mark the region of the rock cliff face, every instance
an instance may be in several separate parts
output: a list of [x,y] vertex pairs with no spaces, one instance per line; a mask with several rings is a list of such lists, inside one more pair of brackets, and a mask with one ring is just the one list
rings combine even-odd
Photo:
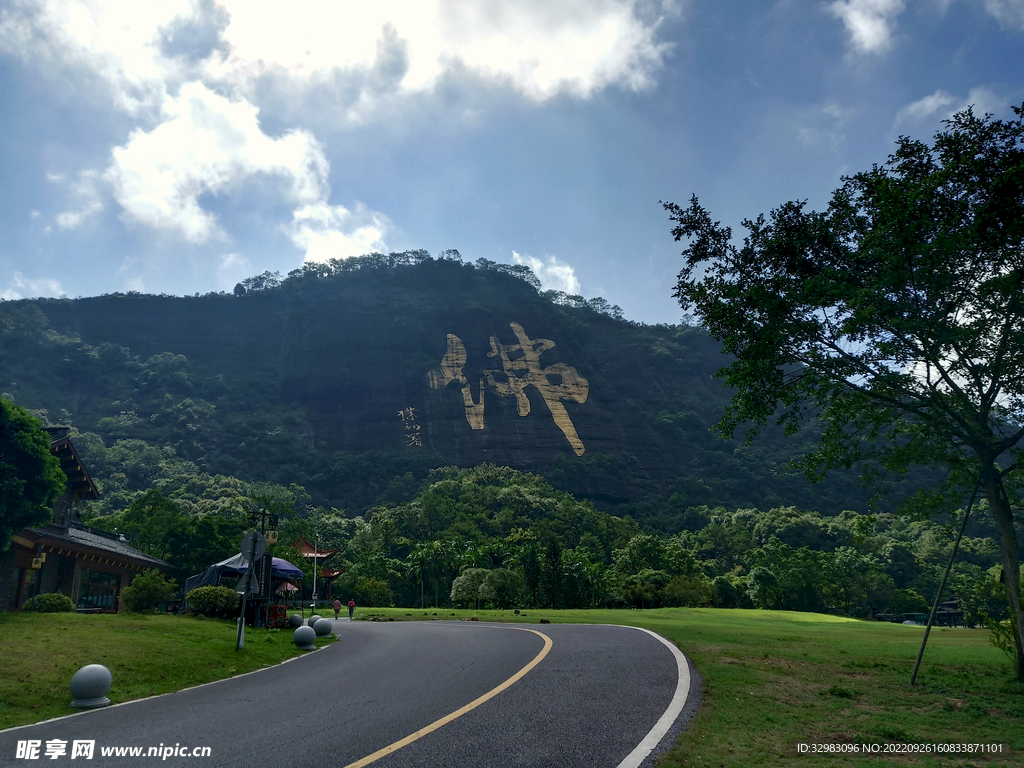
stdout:
[[[562,487],[611,506],[676,493],[679,505],[707,503],[766,505],[789,503],[820,508],[801,476],[783,467],[793,447],[772,456],[771,439],[750,453],[707,432],[721,414],[728,397],[712,374],[723,362],[712,339],[696,329],[640,326],[589,310],[558,305],[512,275],[453,262],[431,261],[393,268],[366,268],[332,276],[294,275],[277,288],[241,296],[163,297],[134,295],[37,302],[51,328],[93,347],[113,343],[142,360],[167,352],[185,356],[193,369],[209,379],[252,391],[253,397],[304,409],[308,434],[318,453],[385,451],[432,456],[433,463],[474,464],[490,462],[544,474]],[[87,426],[116,413],[119,406],[96,395],[78,417]],[[847,477],[838,496],[859,494]],[[245,412],[244,402],[217,406]]]

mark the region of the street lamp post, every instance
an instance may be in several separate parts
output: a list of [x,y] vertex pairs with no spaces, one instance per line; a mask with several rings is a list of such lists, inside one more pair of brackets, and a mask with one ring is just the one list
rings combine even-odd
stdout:
[[317,600],[317,570],[318,548],[318,537],[314,534],[314,561],[313,584],[312,593],[313,607],[315,611],[315,604]]

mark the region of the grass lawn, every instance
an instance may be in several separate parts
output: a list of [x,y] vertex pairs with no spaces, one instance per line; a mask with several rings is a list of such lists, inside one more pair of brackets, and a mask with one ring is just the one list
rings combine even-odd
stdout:
[[[114,682],[108,696],[115,703],[174,691],[266,667],[305,653],[294,647],[291,630],[255,630],[247,627],[245,647],[236,652],[236,622],[168,615],[44,613],[0,613],[0,659],[4,659],[4,673],[0,677],[0,729],[66,715],[78,711],[71,707],[70,679],[84,664],[101,663],[110,669]],[[318,647],[331,642],[333,638],[317,638]]]
[[[663,757],[660,766],[872,766],[883,765],[946,766],[1024,766],[1024,685],[1012,682],[1010,660],[989,643],[987,630],[933,628],[915,687],[908,684],[924,628],[869,622],[817,614],[752,610],[690,609],[562,611],[528,610],[518,618],[509,611],[457,611],[438,609],[437,619],[451,619],[477,615],[481,621],[502,621],[624,624],[648,628],[674,641],[689,656],[704,679],[703,707],[673,750]],[[800,755],[796,744],[886,745],[982,743],[1002,745],[1002,755],[853,754]],[[434,609],[365,609],[360,618],[382,615],[404,620],[434,618]]]

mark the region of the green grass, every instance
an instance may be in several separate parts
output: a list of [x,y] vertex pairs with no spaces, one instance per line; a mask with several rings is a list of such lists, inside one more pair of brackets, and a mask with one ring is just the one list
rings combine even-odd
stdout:
[[[0,676],[0,729],[71,714],[70,679],[85,664],[100,663],[110,668],[114,682],[108,696],[115,703],[174,691],[256,670],[304,653],[293,646],[291,630],[255,630],[247,627],[245,648],[236,652],[236,626],[234,622],[180,616],[125,614],[108,615],[0,613],[0,658],[5,659],[4,674]],[[317,638],[318,647],[331,642],[331,638]]]
[[[692,660],[704,678],[704,705],[677,744],[661,761],[661,766],[889,766],[1004,766],[1020,764],[1024,748],[1024,685],[1011,682],[1008,658],[990,645],[985,630],[934,629],[915,688],[908,681],[923,629],[805,613],[706,609],[668,609],[644,611],[527,611],[517,618],[511,611],[472,611],[393,609],[360,609],[357,618],[391,617],[399,620],[462,619],[475,615],[482,621],[627,624],[649,628],[674,641]],[[72,713],[68,684],[73,673],[84,664],[98,662],[110,667],[115,680],[109,698],[117,702],[168,692],[254,670],[302,653],[291,642],[291,631],[246,630],[246,649],[236,653],[234,623],[172,616],[45,614],[0,614],[0,659],[17,659],[0,678],[0,728]],[[917,756],[798,755],[796,743],[994,743],[1003,744],[1003,755]]]
[[[702,709],[660,766],[902,766],[1020,766],[1024,749],[1024,685],[1012,682],[1009,659],[989,643],[987,630],[934,628],[914,688],[908,684],[924,628],[854,620],[818,614],[751,610],[691,609],[565,611],[527,610],[518,618],[509,611],[471,611],[396,609],[366,609],[361,618],[377,615],[405,619],[456,619],[477,615],[481,621],[500,621],[627,624],[651,629],[675,642],[690,657],[705,681]],[[813,755],[798,755],[796,744],[977,743],[1001,743],[1003,755]]]

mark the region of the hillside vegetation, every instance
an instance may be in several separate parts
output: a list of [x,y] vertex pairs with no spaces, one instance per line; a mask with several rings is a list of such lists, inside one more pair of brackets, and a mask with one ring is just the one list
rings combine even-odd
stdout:
[[[942,524],[897,516],[895,501],[928,484],[923,474],[897,486],[874,509],[851,471],[813,487],[790,465],[815,435],[770,433],[750,448],[708,434],[728,399],[711,375],[722,363],[715,344],[701,330],[687,326],[644,326],[625,321],[604,301],[541,291],[529,270],[412,252],[307,266],[282,280],[271,273],[248,279],[230,294],[184,297],[125,295],[0,303],[0,393],[49,420],[74,426],[74,440],[103,496],[84,511],[89,524],[128,535],[134,545],[176,565],[182,579],[235,552],[253,510],[269,509],[283,518],[278,554],[302,561],[287,549],[300,533],[339,553],[327,565],[346,569],[333,590],[368,605],[626,607],[705,605],[824,611],[860,616],[923,611],[933,594],[953,536]],[[982,509],[971,525],[950,585],[971,624],[1003,618],[991,525]]]
[[[625,321],[605,301],[540,291],[529,269],[480,261],[471,266],[451,254],[435,260],[422,251],[304,266],[282,280],[269,274],[248,279],[232,293],[187,297],[117,294],[85,299],[44,299],[0,303],[0,392],[22,406],[100,438],[108,449],[130,439],[209,474],[304,487],[316,503],[357,514],[386,499],[391,481],[408,473],[421,482],[432,467],[492,463],[541,474],[555,486],[661,530],[678,532],[689,506],[769,507],[788,504],[833,515],[845,509],[867,510],[869,495],[849,472],[814,487],[788,463],[810,444],[813,434],[788,438],[773,432],[750,448],[709,434],[728,398],[712,374],[722,363],[717,344],[699,329],[686,326],[646,326]],[[548,382],[548,398],[534,385],[512,394],[491,343],[510,349],[518,342],[512,323],[542,347],[536,380]],[[451,335],[465,348],[463,379],[432,388],[427,376],[443,364]],[[563,374],[586,379],[586,400],[558,399],[567,392]],[[551,399],[577,434],[583,451],[578,455],[547,401]],[[114,482],[135,493],[147,489],[128,473]],[[480,406],[478,428],[472,428],[466,400]],[[105,494],[123,489],[105,477]]]

